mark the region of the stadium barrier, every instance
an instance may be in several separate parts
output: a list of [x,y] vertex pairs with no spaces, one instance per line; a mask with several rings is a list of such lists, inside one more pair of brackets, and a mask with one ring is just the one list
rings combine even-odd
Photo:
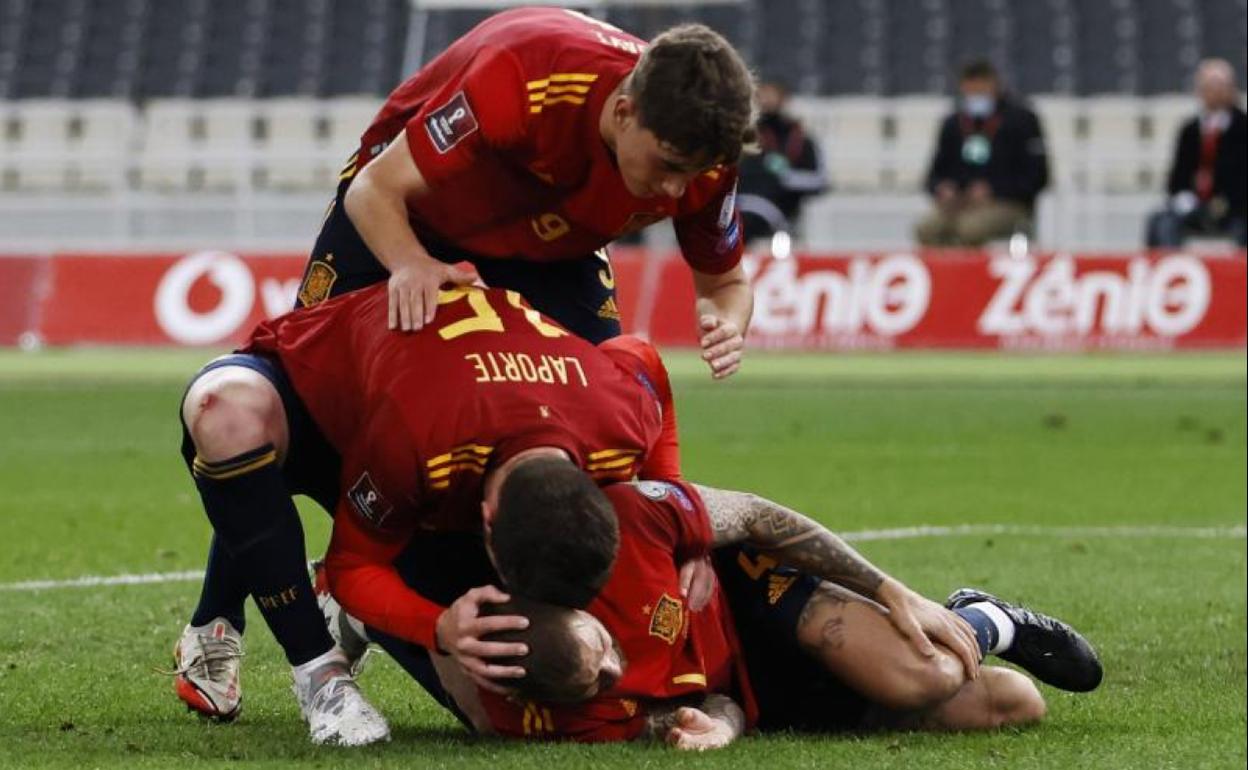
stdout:
[[[1246,259],[1243,250],[1214,255],[1182,253],[1004,255],[985,252],[925,253],[899,251],[883,253],[798,255],[787,260],[746,256],[745,267],[754,287],[756,307],[751,333],[754,348],[842,350],[908,348],[1055,350],[1243,348],[1246,342]],[[291,254],[243,254],[202,250],[186,254],[60,254],[0,257],[0,344],[22,346],[99,344],[224,346],[239,342],[256,322],[293,306],[305,257]],[[625,329],[670,346],[694,345],[692,288],[687,269],[677,255],[618,249],[612,257]]]

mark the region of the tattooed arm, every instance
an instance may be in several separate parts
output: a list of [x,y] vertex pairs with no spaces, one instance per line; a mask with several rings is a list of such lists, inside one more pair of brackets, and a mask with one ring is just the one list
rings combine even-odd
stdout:
[[730,697],[709,692],[698,706],[680,705],[688,701],[678,700],[652,703],[648,708],[646,727],[638,740],[661,740],[678,749],[703,751],[727,746],[744,732],[745,718],[742,710]]
[[759,548],[781,564],[846,587],[865,597],[879,601],[881,589],[889,578],[841,538],[811,519],[782,505],[753,494],[694,485],[704,502],[712,524],[714,547],[746,542]]
[[695,485],[704,503],[712,525],[714,547],[744,542],[753,545],[780,565],[790,567],[846,588],[878,603],[888,610],[890,621],[925,656],[935,655],[933,641],[940,642],[960,657],[969,676],[974,677],[978,672],[979,650],[972,631],[964,621],[944,608],[924,598],[874,566],[841,538],[811,519],[770,500],[751,494]]

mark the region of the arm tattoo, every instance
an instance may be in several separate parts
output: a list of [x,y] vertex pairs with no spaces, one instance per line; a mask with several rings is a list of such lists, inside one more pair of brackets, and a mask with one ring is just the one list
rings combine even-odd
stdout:
[[744,541],[762,549],[782,564],[846,587],[868,598],[876,599],[876,592],[886,576],[839,537],[816,522],[779,504],[752,494],[722,490],[696,485],[697,490],[705,502],[712,525],[715,547]]

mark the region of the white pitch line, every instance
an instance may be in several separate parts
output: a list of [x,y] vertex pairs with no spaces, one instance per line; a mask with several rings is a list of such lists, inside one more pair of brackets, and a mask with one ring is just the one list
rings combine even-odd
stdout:
[[1001,535],[1056,537],[1192,538],[1203,539],[1226,539],[1245,538],[1248,532],[1244,524],[1227,527],[1124,526],[1116,527],[1109,526],[1095,527],[1015,525],[988,525],[922,526],[841,533],[844,539],[850,541],[871,541],[966,536]]
[[[1241,525],[1225,527],[1125,526],[1078,527],[1074,526],[997,525],[979,525],[920,526],[839,533],[845,540],[858,542],[969,536],[1000,535],[1054,537],[1241,539],[1248,537],[1248,527]],[[90,576],[61,580],[42,580],[0,583],[0,591],[27,592],[53,589],[188,582],[201,580],[204,572],[197,570],[175,572]]]

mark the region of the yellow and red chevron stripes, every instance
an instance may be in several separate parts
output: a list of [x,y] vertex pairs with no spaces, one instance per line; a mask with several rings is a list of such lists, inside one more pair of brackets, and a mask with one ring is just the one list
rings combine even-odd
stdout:
[[631,478],[635,473],[635,467],[641,454],[640,450],[622,449],[607,449],[590,453],[587,457],[586,471],[593,479],[614,479],[618,480]]
[[540,114],[545,106],[559,104],[584,105],[591,86],[598,79],[598,75],[593,73],[553,73],[546,78],[530,81],[526,85],[528,92],[529,110],[531,114]]
[[446,489],[450,484],[450,475],[462,471],[483,475],[493,447],[469,443],[455,447],[448,452],[427,461],[428,477],[432,489]]

